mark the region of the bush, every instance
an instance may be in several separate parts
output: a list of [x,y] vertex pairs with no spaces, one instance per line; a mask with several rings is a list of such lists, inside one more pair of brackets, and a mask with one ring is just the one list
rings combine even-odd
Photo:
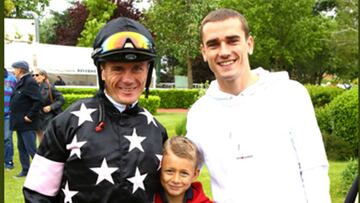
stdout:
[[353,157],[353,150],[350,144],[343,139],[343,138],[332,135],[326,134],[323,133],[323,139],[326,152],[328,160],[329,159],[330,160],[345,161],[349,159],[349,157]]
[[357,160],[351,159],[344,170],[341,175],[340,192],[344,195],[346,195],[349,189],[350,189],[355,178],[358,173],[358,164]]
[[320,108],[316,108],[315,111],[318,123],[319,126],[324,138],[325,146],[329,159],[336,160],[344,160],[353,157],[357,157],[358,145],[359,141],[358,140],[358,105],[358,88],[354,88],[347,91],[337,97],[332,101],[324,106]]
[[186,123],[187,121],[186,116],[181,122],[176,124],[175,129],[175,131],[176,135],[180,136],[184,136],[186,133]]
[[178,89],[160,90],[156,89],[158,90],[150,90],[150,95],[155,95],[160,97],[161,99],[160,108],[189,108],[196,100],[197,96],[199,93],[199,89]]
[[88,94],[95,95],[98,90],[99,89],[95,87],[93,88],[85,88],[65,87],[67,86],[61,87],[57,86],[56,88],[63,94]]
[[358,128],[359,123],[358,116],[358,88],[354,88],[345,92],[341,95],[337,97],[331,102],[327,108],[329,108],[329,113],[330,117],[329,118],[331,126],[332,135],[337,136],[342,138],[351,145],[355,156],[358,151],[358,146],[359,142],[358,135]]
[[72,104],[77,101],[84,98],[90,98],[94,96],[93,94],[64,94],[63,97],[64,95],[65,102],[63,106],[62,107],[63,111],[64,110]]
[[318,124],[319,127],[323,135],[326,134],[331,134],[332,132],[332,126],[330,122],[331,121],[331,117],[328,105],[323,106],[325,107],[315,108],[315,112]]
[[150,94],[146,100],[144,95],[141,95],[139,99],[139,105],[146,109],[152,114],[154,114],[156,113],[158,108],[159,108],[161,102],[160,97],[156,96],[151,96]]
[[313,104],[315,108],[323,107],[324,105],[329,103],[336,97],[344,92],[346,90],[336,87],[330,86],[322,87],[324,86],[312,85],[305,85],[305,86],[309,93]]

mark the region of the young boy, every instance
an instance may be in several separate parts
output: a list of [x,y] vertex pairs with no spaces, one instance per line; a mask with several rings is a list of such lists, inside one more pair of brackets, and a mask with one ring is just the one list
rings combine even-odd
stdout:
[[204,193],[200,182],[193,182],[199,175],[200,169],[202,162],[202,158],[194,143],[185,137],[176,136],[167,140],[164,145],[161,167],[161,173],[160,177],[162,188],[159,192],[155,194],[155,199],[154,203],[213,203]]

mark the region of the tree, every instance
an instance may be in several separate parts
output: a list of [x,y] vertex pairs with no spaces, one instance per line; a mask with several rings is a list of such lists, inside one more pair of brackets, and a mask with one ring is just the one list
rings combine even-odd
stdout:
[[[251,33],[255,39],[255,50],[250,59],[253,66],[264,66],[268,69],[273,70],[285,70],[289,72],[290,76],[304,82],[310,82],[314,83],[316,81],[305,81],[313,74],[312,70],[317,68],[313,64],[309,64],[317,55],[323,51],[323,42],[327,37],[327,29],[330,29],[331,19],[320,15],[314,15],[313,12],[315,4],[314,0],[304,0],[300,1],[286,0],[274,0],[270,1],[260,0],[231,0],[222,2],[222,7],[232,8],[243,14],[249,22]],[[306,64],[307,68],[303,68]]]
[[155,34],[155,38],[158,55],[163,56],[173,56],[183,65],[187,67],[188,87],[192,88],[193,81],[192,66],[193,61],[198,54],[199,56],[199,47],[200,43],[199,38],[199,28],[201,20],[208,12],[216,7],[218,1],[192,0],[183,1],[161,0],[155,0],[153,5],[145,15],[144,23]]
[[358,1],[354,0],[339,0],[336,8],[337,14],[335,18],[337,22],[337,28],[332,34],[332,39],[334,43],[334,48],[336,59],[336,69],[333,73],[345,80],[350,80],[358,77],[359,72],[358,67],[358,17]]
[[7,17],[11,14],[12,11],[15,7],[14,2],[13,4],[12,0],[5,0],[4,3],[4,16]]
[[86,21],[85,25],[78,42],[77,46],[91,47],[98,31],[102,28],[112,15],[116,7],[111,1],[107,0],[85,0],[84,3],[85,4],[88,11],[89,11],[89,15]]
[[89,11],[89,15],[86,21],[85,25],[85,29],[81,32],[81,36],[79,39],[78,46],[84,46],[88,47],[93,45],[92,44],[95,39],[96,35],[101,28],[110,20],[121,16],[130,18],[135,20],[139,20],[142,16],[140,11],[134,7],[134,1],[132,0],[125,1],[111,0],[86,0],[84,2],[88,11]]
[[64,15],[59,14],[55,15],[55,18],[57,18],[58,26],[56,29],[56,34],[57,38],[55,43],[57,44],[73,46],[77,45],[80,34],[83,31],[85,23],[88,17],[89,13],[87,9],[84,4],[79,2],[76,2],[69,8],[62,14]]
[[10,14],[8,15],[6,15],[6,17],[17,18],[33,18],[33,16],[32,15],[26,12],[32,11],[34,12],[39,16],[41,16],[44,10],[48,5],[49,7],[49,0],[31,0],[33,1],[25,0],[12,0],[13,4],[14,4],[14,8]]

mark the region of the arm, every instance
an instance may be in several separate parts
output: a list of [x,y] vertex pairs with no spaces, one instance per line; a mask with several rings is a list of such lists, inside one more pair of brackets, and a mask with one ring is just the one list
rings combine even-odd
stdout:
[[327,203],[331,203],[330,195],[328,171],[328,163],[320,129],[318,127],[314,110],[310,97],[305,87],[297,83],[294,83],[294,90],[288,97],[293,99],[288,103],[291,105],[292,125],[292,131],[291,131],[294,150],[296,151],[299,163],[300,171],[303,182],[304,191],[307,197],[308,203],[319,203],[317,202]]
[[32,105],[28,112],[28,114],[24,116],[26,116],[31,120],[33,120],[34,117],[37,117],[40,111],[42,103],[39,87],[36,83],[37,82],[31,82],[27,84],[26,83],[27,87],[24,92],[25,95],[32,101]]
[[54,87],[55,86],[50,86],[52,95],[53,95],[54,102],[50,105],[52,110],[60,109],[63,104],[65,103],[65,100],[61,92]]
[[64,171],[64,167],[66,159],[69,155],[69,153],[66,149],[65,139],[66,137],[65,132],[67,127],[65,122],[69,116],[68,114],[62,116],[58,119],[54,119],[46,133],[33,159],[27,176],[24,184],[23,191],[25,202],[44,202],[48,203],[53,202],[58,202],[59,194]]

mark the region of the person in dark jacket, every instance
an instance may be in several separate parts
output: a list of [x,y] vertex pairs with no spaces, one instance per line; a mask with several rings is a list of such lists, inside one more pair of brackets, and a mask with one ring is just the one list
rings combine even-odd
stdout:
[[17,145],[19,153],[20,161],[22,167],[22,171],[16,177],[23,177],[27,175],[29,169],[30,163],[30,157],[33,158],[35,154],[36,150],[36,131],[39,127],[40,122],[39,117],[39,113],[41,106],[41,99],[40,94],[39,87],[35,80],[31,76],[28,63],[25,61],[19,61],[12,64],[12,66],[14,69],[14,74],[18,81],[16,85],[13,93],[10,100],[10,109],[11,113],[10,122],[10,130],[16,130],[17,136]]
[[193,182],[198,178],[202,164],[203,159],[195,144],[190,140],[185,137],[179,136],[175,136],[170,138],[164,143],[163,154],[161,165],[161,181],[162,187],[159,192],[155,194],[154,203],[213,203],[204,193],[201,182]]
[[56,75],[57,79],[54,83],[54,85],[58,86],[62,86],[66,85],[62,78],[60,77],[62,76],[57,75],[57,77]]
[[148,92],[155,56],[154,42],[150,33],[143,25],[131,19],[121,17],[110,21],[99,31],[95,40],[92,57],[97,68],[100,89],[95,97],[80,100],[74,103],[51,121],[32,163],[23,188],[25,202],[35,202],[106,203],[118,202],[125,203],[147,203],[152,202],[154,194],[160,187],[159,169],[163,144],[167,139],[167,133],[164,127],[145,109],[138,104],[138,100],[144,89]]
[[43,134],[49,123],[51,119],[52,119],[58,114],[62,111],[61,107],[65,102],[64,98],[61,92],[57,90],[55,86],[52,85],[49,81],[48,76],[46,71],[42,69],[35,69],[32,75],[33,77],[39,85],[42,101],[42,107],[40,111],[40,117],[41,123],[40,127],[37,131],[37,136],[40,143],[43,137]]

